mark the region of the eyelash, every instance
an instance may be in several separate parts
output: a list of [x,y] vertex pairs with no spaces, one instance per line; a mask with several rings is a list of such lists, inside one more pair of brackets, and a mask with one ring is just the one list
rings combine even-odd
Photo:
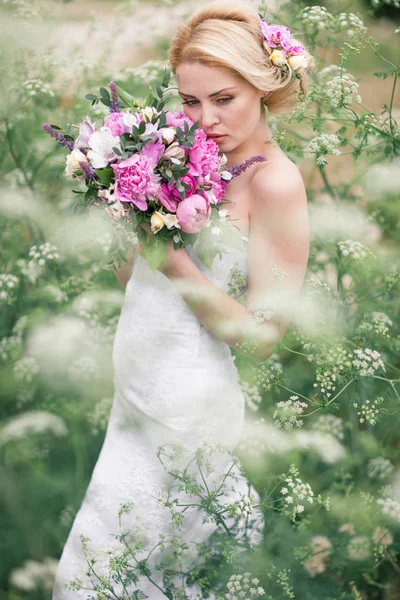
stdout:
[[[226,104],[234,98],[231,97],[226,97],[222,98],[217,99],[217,103],[224,104]],[[190,100],[188,101],[182,101],[183,106],[184,105],[188,105],[189,107],[193,107],[197,101],[195,100]]]

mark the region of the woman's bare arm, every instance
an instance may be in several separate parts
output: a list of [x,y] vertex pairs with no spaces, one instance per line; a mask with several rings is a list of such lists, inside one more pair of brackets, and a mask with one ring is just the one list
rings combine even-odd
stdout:
[[128,281],[129,281],[132,271],[133,264],[137,253],[137,248],[136,250],[134,246],[130,246],[132,247],[127,251],[126,258],[126,262],[122,263],[118,268],[114,268],[115,274],[122,288],[125,289]]

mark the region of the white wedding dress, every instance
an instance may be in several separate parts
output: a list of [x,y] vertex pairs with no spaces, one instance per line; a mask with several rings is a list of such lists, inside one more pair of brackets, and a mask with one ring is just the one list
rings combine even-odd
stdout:
[[[108,575],[108,557],[121,551],[122,545],[115,537],[120,531],[118,512],[122,504],[132,502],[131,510],[120,517],[123,531],[131,531],[134,540],[140,538],[147,550],[154,547],[163,533],[168,540],[176,533],[186,542],[204,542],[216,528],[216,523],[203,523],[204,514],[196,509],[187,512],[181,531],[172,530],[170,511],[157,501],[157,492],[174,482],[155,453],[162,444],[181,444],[190,458],[203,442],[222,444],[233,450],[238,442],[243,428],[245,401],[239,383],[237,370],[228,345],[212,336],[200,323],[169,279],[159,271],[152,271],[143,257],[137,255],[128,284],[115,338],[113,357],[115,378],[115,394],[105,439],[86,494],[74,522],[59,563],[52,600],[80,600],[98,597],[87,576],[87,562],[82,550],[81,535],[89,539],[87,545],[91,556],[96,557],[96,574]],[[227,292],[232,268],[236,265],[247,274],[247,239],[243,238],[243,249],[227,248],[222,257],[217,254],[211,269],[207,269],[198,258],[193,248],[187,248],[188,254],[207,278],[222,290]],[[250,493],[250,485],[236,466],[232,472],[236,480],[228,479],[224,503],[229,504]],[[217,475],[227,472],[231,461],[228,453],[215,453],[214,470],[207,478],[211,487]],[[156,586],[141,576],[136,586],[152,600],[167,598]],[[185,591],[189,598],[200,598],[199,590],[193,586]],[[78,578],[82,582],[82,590],[70,589],[69,582]],[[114,584],[115,598],[133,597],[123,594],[119,584]],[[161,572],[154,571],[152,578],[162,586]],[[262,516],[258,514],[258,540],[262,529]],[[162,556],[156,551],[150,556],[154,564]],[[188,551],[186,557],[196,556],[196,547],[192,543],[193,555]],[[142,560],[148,553],[143,551],[136,556]],[[131,586],[130,595],[137,588]],[[251,492],[259,499],[252,487]]]

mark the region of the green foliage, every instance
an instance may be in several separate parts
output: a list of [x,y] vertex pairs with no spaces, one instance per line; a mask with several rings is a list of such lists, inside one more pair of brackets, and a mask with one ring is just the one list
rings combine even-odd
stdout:
[[[400,519],[397,479],[399,464],[399,350],[400,139],[396,101],[399,73],[394,27],[388,24],[385,37],[376,41],[367,28],[372,22],[343,3],[308,7],[297,1],[270,19],[291,26],[317,58],[308,96],[301,96],[295,110],[287,117],[268,116],[275,141],[302,170],[306,182],[312,228],[311,250],[304,287],[304,298],[290,328],[262,365],[232,348],[247,406],[248,421],[236,453],[260,495],[260,505],[252,504],[252,511],[263,510],[265,525],[264,541],[258,548],[235,538],[243,505],[221,506],[220,492],[210,493],[198,475],[206,466],[207,456],[196,455],[197,476],[180,466],[171,471],[164,449],[159,452],[167,471],[218,528],[210,540],[198,548],[199,560],[182,570],[187,585],[197,582],[205,597],[212,592],[226,599],[237,584],[247,593],[246,573],[259,580],[265,599],[314,598],[319,600],[390,599],[399,596]],[[48,600],[56,563],[83,497],[103,441],[113,395],[112,342],[123,298],[108,264],[110,254],[120,263],[125,257],[127,232],[120,227],[114,240],[107,220],[86,207],[97,199],[93,190],[86,197],[63,177],[63,150],[46,138],[40,127],[43,121],[59,123],[72,140],[77,115],[89,114],[93,120],[104,116],[110,104],[109,48],[113,38],[104,41],[94,65],[89,68],[84,52],[86,40],[61,62],[49,47],[42,53],[32,14],[37,3],[27,6],[32,37],[22,35],[23,1],[2,8],[19,26],[4,29],[0,137],[0,168],[2,177],[0,283],[0,474],[2,485],[0,504],[1,547],[0,596],[10,599]],[[136,96],[159,111],[169,84],[162,61],[153,61],[145,67],[120,71],[118,81],[120,106],[137,107]],[[179,528],[185,518],[185,509],[176,499],[176,488],[168,489],[165,498],[177,535],[160,541],[166,597],[183,598],[174,578],[186,551],[179,538]],[[225,242],[240,248],[241,236],[229,223],[217,221],[203,231],[198,247],[204,263],[210,265],[214,252],[222,253]],[[139,575],[152,577],[148,560],[132,566],[132,556],[141,549],[129,540],[132,555],[116,557],[109,570],[133,583]],[[236,301],[243,302],[247,283],[245,274],[234,268],[227,290]],[[155,269],[165,250],[162,239],[154,236],[147,258]],[[38,561],[24,590],[15,574],[28,560]],[[374,81],[375,98],[363,104],[362,87]],[[111,170],[96,170],[101,185],[109,185]],[[171,164],[169,176],[171,183],[184,173]],[[285,278],[277,265],[272,277],[276,285]],[[125,505],[119,512],[121,521],[135,506]],[[162,80],[145,99],[149,81]],[[189,143],[195,129],[180,132]],[[138,139],[122,148],[128,156]],[[77,65],[77,72],[68,75],[68,63]],[[257,307],[279,312],[279,306]],[[384,3],[375,1],[371,14]],[[221,228],[221,239],[211,228]],[[145,247],[146,233],[139,233]],[[141,598],[137,590],[129,598]]]

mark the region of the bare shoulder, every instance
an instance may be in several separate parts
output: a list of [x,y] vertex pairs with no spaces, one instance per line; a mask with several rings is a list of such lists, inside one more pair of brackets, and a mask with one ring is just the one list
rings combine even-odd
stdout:
[[288,207],[300,204],[307,203],[307,197],[304,182],[300,170],[283,152],[264,163],[257,169],[249,183],[250,191],[254,208],[263,206],[280,205]]

